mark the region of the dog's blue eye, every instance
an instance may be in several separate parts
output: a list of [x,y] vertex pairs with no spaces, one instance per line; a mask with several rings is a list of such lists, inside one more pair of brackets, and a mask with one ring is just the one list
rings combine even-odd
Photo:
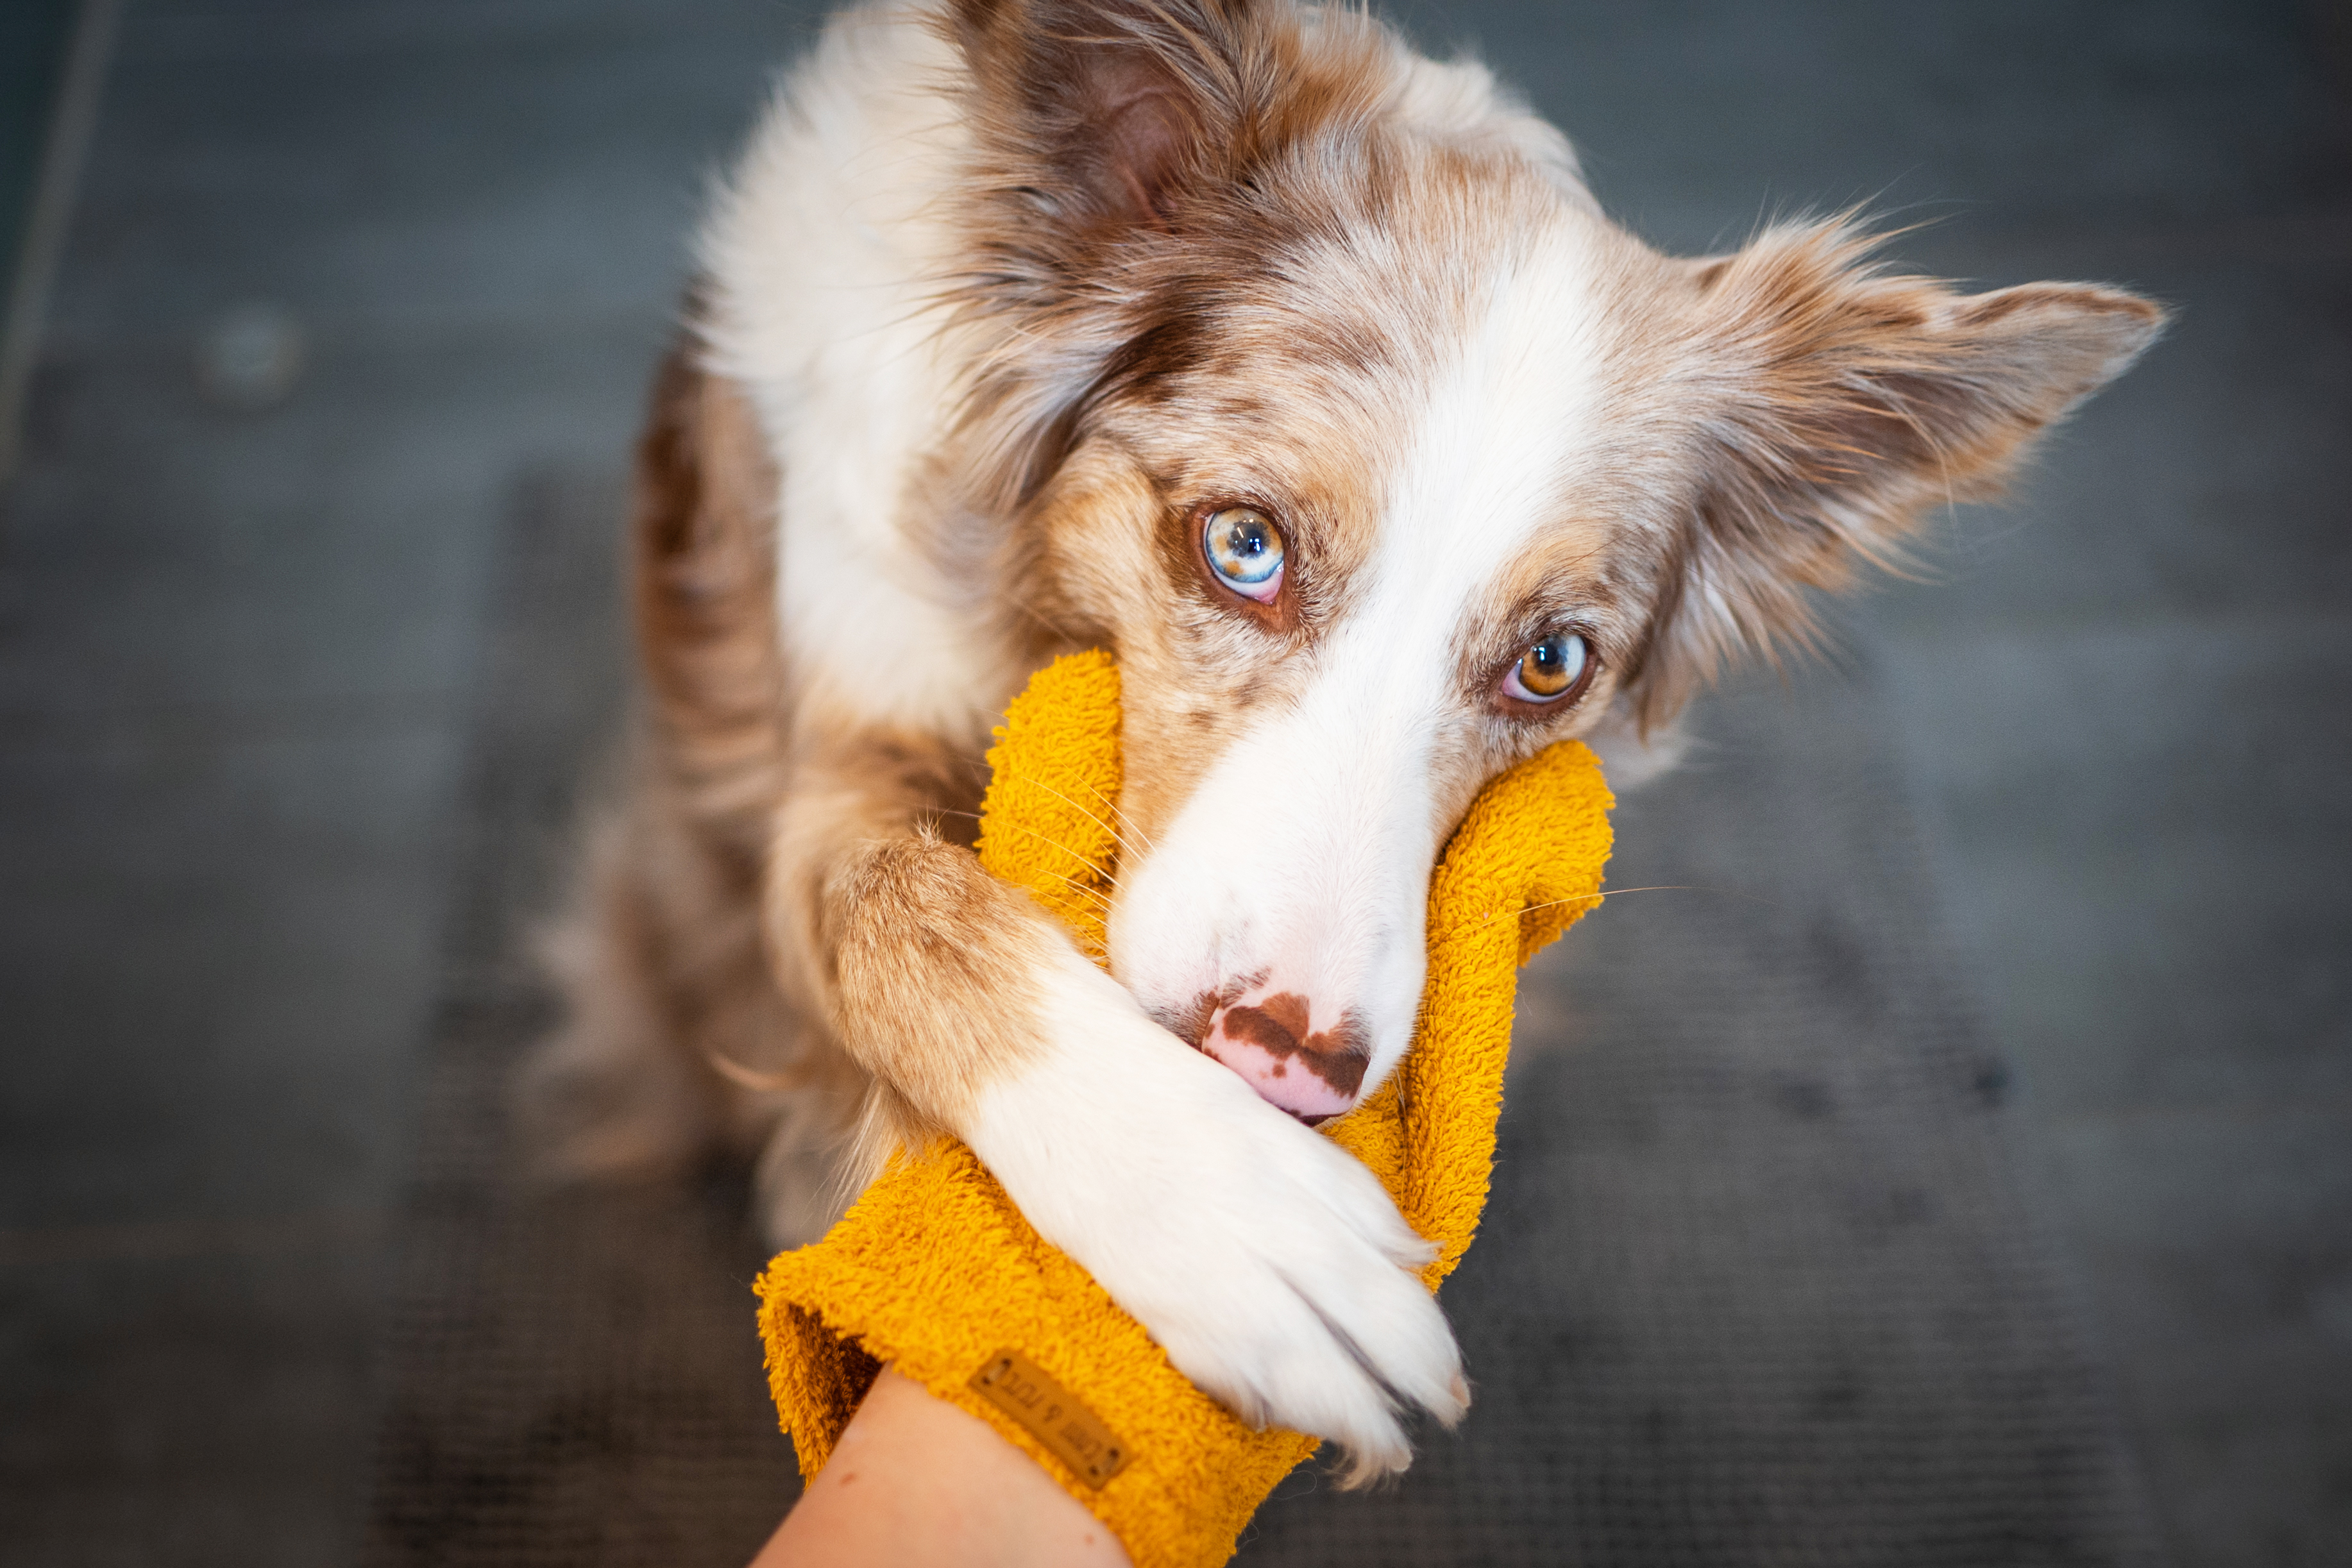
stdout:
[[1575,632],[1557,632],[1530,646],[1504,680],[1505,694],[1521,701],[1538,705],[1558,702],[1581,688],[1590,662],[1585,638]]
[[1205,522],[1203,543],[1205,557],[1220,583],[1258,602],[1270,603],[1277,597],[1282,583],[1286,545],[1279,528],[1261,512],[1248,507],[1231,507],[1212,512]]

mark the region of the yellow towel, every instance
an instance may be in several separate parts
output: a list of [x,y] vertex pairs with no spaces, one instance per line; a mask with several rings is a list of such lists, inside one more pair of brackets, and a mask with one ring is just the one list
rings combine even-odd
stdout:
[[[1316,1449],[1316,1439],[1283,1430],[1255,1431],[1196,1389],[1083,1270],[1041,1239],[967,1147],[954,1143],[898,1158],[822,1242],[778,1256],[757,1286],[771,1389],[806,1478],[818,1473],[883,1362],[987,1421],[1031,1455],[1111,1529],[1140,1568],[1207,1568],[1228,1562],[1242,1527],[1280,1479]],[[1564,741],[1507,771],[1478,796],[1432,877],[1428,923],[1429,969],[1412,1049],[1386,1085],[1325,1130],[1381,1177],[1407,1221],[1441,1249],[1423,1275],[1433,1291],[1467,1249],[1487,1195],[1517,967],[1598,902],[1612,801],[1591,751]],[[983,865],[1051,908],[1099,962],[1103,955],[1101,867],[1115,864],[1120,769],[1118,666],[1106,653],[1066,656],[1034,678],[998,732],[979,849]]]

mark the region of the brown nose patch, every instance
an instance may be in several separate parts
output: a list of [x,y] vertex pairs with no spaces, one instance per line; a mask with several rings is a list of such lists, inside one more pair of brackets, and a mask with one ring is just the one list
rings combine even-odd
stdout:
[[1254,1005],[1227,1007],[1223,1013],[1222,1030],[1231,1038],[1256,1045],[1277,1059],[1276,1074],[1293,1059],[1339,1093],[1353,1098],[1361,1084],[1370,1053],[1367,1031],[1354,1012],[1344,1013],[1334,1029],[1312,1034],[1307,1032],[1310,1011],[1307,998],[1286,992],[1271,995]]

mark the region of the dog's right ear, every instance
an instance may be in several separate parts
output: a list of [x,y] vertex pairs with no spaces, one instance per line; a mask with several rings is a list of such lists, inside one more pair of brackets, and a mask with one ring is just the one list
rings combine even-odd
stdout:
[[1271,62],[1252,0],[956,0],[949,24],[971,71],[984,174],[1034,222],[1066,242],[1101,243],[1139,227],[1165,228],[1178,214],[1188,188],[1228,177],[1251,130],[1253,100],[1263,98]]

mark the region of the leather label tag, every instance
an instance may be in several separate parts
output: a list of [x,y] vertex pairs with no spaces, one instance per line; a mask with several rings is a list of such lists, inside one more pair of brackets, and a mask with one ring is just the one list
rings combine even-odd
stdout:
[[1014,1350],[998,1352],[970,1379],[970,1386],[1026,1430],[1090,1487],[1099,1488],[1122,1469],[1130,1457],[1125,1447],[1094,1414],[1034,1362]]

